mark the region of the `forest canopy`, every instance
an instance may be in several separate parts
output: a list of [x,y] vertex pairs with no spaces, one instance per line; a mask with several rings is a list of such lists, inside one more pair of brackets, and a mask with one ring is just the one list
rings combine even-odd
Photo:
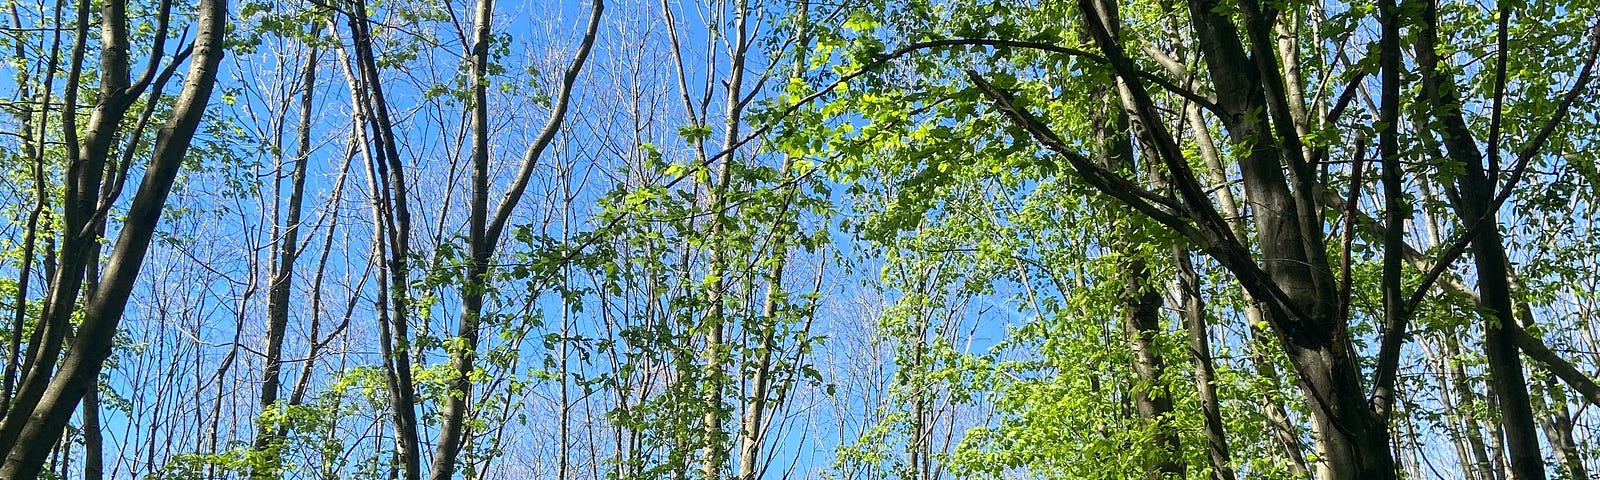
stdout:
[[1591,0],[1351,0],[1090,0],[1023,2],[920,0],[459,0],[7,0],[0,26],[0,366],[0,479],[903,479],[1590,479],[1600,470],[1600,157],[1599,4]]

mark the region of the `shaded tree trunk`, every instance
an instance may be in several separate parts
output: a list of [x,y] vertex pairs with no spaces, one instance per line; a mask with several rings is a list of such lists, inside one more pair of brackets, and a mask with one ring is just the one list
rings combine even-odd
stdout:
[[[1464,173],[1456,178],[1458,192],[1454,204],[1473,247],[1481,306],[1487,310],[1484,323],[1484,347],[1490,375],[1501,409],[1501,420],[1513,478],[1517,480],[1541,480],[1545,478],[1544,464],[1521,359],[1511,333],[1516,327],[1509,278],[1509,266],[1496,217],[1496,179],[1487,176],[1484,159],[1462,115],[1454,88],[1454,79],[1437,70],[1441,61],[1436,53],[1437,35],[1437,3],[1428,1],[1418,24],[1417,63],[1423,78],[1423,96],[1431,103],[1448,156],[1462,166]],[[1499,148],[1491,137],[1490,152]]]
[[[1139,419],[1152,425],[1156,453],[1146,474],[1150,479],[1183,478],[1186,471],[1179,434],[1171,423],[1174,413],[1170,389],[1162,377],[1167,366],[1155,342],[1161,331],[1161,310],[1163,300],[1153,278],[1153,272],[1129,239],[1137,236],[1134,213],[1124,206],[1117,206],[1119,217],[1118,226],[1108,241],[1118,259],[1118,281],[1122,287],[1118,297],[1121,326],[1131,354],[1132,367],[1138,379],[1130,389]],[[1107,105],[1115,110],[1113,124],[1099,127],[1100,142],[1105,150],[1102,162],[1107,169],[1115,171],[1137,171],[1131,127],[1126,114],[1119,106]],[[1101,1],[1099,7],[1102,18],[1117,19],[1115,6]]]
[[[1219,186],[1216,190],[1217,202],[1220,211],[1228,220],[1228,228],[1236,238],[1248,238],[1243,214],[1238,207],[1226,177],[1220,154],[1198,106],[1191,102],[1185,109],[1185,122],[1196,139],[1198,150],[1207,169],[1206,173],[1212,184]],[[1283,404],[1268,392],[1258,396],[1269,425],[1270,434],[1285,459],[1291,474],[1297,477],[1309,477],[1309,473],[1298,434]],[[1265,324],[1264,314],[1259,303],[1251,299],[1249,292],[1244,292],[1247,303],[1244,309],[1245,327],[1249,332],[1250,354],[1260,379],[1271,384],[1274,390],[1281,388],[1279,384],[1281,377],[1273,360],[1266,350],[1266,334],[1259,326]]]
[[[71,349],[53,376],[46,367],[28,373],[37,392],[17,398],[3,423],[0,441],[8,452],[0,478],[33,478],[41,472],[52,445],[61,438],[66,423],[89,389],[96,387],[105,359],[110,355],[117,328],[168,196],[212,92],[222,56],[227,7],[224,0],[208,0],[200,3],[192,57],[181,91],[163,127],[159,131],[143,179],[126,211],[123,222],[99,284],[89,299]],[[68,189],[74,220],[66,222],[66,238],[86,248],[62,249],[62,267],[53,286],[47,319],[62,320],[70,318],[85,268],[94,258],[78,258],[99,241],[79,236],[86,230],[92,232],[100,202],[99,181],[110,139],[132,99],[113,96],[104,109],[98,107],[90,123],[108,130],[92,133],[94,141],[83,145],[93,158],[86,166],[81,158],[70,161],[69,177],[79,185]],[[118,2],[108,2],[102,20],[107,29],[101,37],[112,41],[102,65],[103,89],[127,85],[125,50],[126,16]],[[155,61],[142,78],[133,85],[147,84],[155,75]],[[160,37],[164,41],[166,13],[162,13]],[[68,325],[60,322],[54,325],[63,336]],[[80,8],[80,18],[87,18],[86,8]],[[81,34],[85,22],[79,22]]]

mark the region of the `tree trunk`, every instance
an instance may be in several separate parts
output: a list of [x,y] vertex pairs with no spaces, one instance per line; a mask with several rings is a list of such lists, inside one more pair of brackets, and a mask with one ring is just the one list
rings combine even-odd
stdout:
[[[1231,235],[1162,122],[1133,65],[1104,25],[1089,21],[1090,33],[1111,65],[1129,85],[1137,118],[1149,129],[1192,224],[1168,218],[1161,221],[1204,245],[1211,255],[1240,278],[1241,284],[1267,307],[1266,317],[1289,357],[1302,391],[1310,403],[1312,420],[1323,452],[1323,476],[1336,479],[1390,479],[1396,475],[1387,427],[1368,407],[1363,381],[1329,268],[1312,172],[1306,168],[1283,95],[1283,87],[1269,42],[1264,44],[1254,37],[1271,34],[1262,6],[1247,2],[1240,6],[1254,45],[1268,54],[1247,55],[1237,27],[1214,0],[1190,0],[1189,10],[1210,78],[1217,91],[1216,109],[1233,143],[1241,150],[1240,164],[1246,198],[1254,207],[1262,262],[1259,266],[1239,241]],[[1078,2],[1086,18],[1094,18],[1092,2]],[[1128,197],[1103,180],[1100,189]],[[1161,216],[1146,202],[1142,211],[1155,217]],[[1271,110],[1273,119],[1261,114]]]
[[[1222,214],[1229,220],[1228,227],[1236,238],[1248,238],[1243,214],[1238,207],[1226,177],[1220,154],[1198,106],[1191,102],[1185,109],[1185,123],[1195,137],[1199,152],[1207,169],[1207,174],[1212,184],[1217,186],[1217,204]],[[1292,475],[1303,478],[1310,476],[1297,432],[1282,403],[1269,393],[1264,393],[1258,396],[1269,425],[1270,433],[1283,454]],[[1266,352],[1266,335],[1259,326],[1265,324],[1264,314],[1258,302],[1251,299],[1249,292],[1244,292],[1247,304],[1244,309],[1245,327],[1250,333],[1249,338],[1251,357],[1256,367],[1258,377],[1276,390],[1280,388],[1281,377],[1273,360]]]
[[1551,378],[1545,378],[1545,385],[1543,426],[1555,457],[1565,477],[1570,480],[1581,480],[1591,478],[1585,465],[1582,451],[1573,434],[1574,420],[1567,403],[1566,396],[1561,394],[1561,387]]
[[[310,50],[306,58],[301,81],[300,114],[296,131],[297,153],[292,169],[286,212],[273,229],[274,249],[271,257],[267,301],[267,333],[263,377],[259,395],[259,404],[263,412],[276,408],[282,383],[282,351],[289,319],[289,301],[293,288],[296,263],[300,255],[299,238],[303,202],[311,144],[311,129],[318,57],[318,48],[314,45],[307,45]],[[274,452],[273,444],[280,440],[277,425],[262,424],[258,426],[253,447],[257,452]],[[278,454],[269,454],[269,458],[251,464],[251,479],[265,480],[277,477],[279,466]],[[281,183],[274,181],[274,191],[278,193]],[[282,155],[278,154],[278,167],[282,167]],[[275,207],[281,199],[274,198]]]
[[[1155,341],[1161,332],[1161,310],[1163,300],[1152,278],[1153,273],[1129,239],[1137,236],[1136,213],[1126,206],[1117,205],[1118,226],[1106,242],[1118,259],[1118,282],[1122,285],[1118,297],[1121,326],[1131,354],[1132,366],[1137,378],[1131,389],[1135,408],[1141,421],[1149,423],[1153,431],[1153,444],[1158,451],[1148,466],[1146,476],[1151,479],[1184,478],[1186,471],[1179,434],[1171,424],[1173,409],[1170,389],[1162,377],[1166,367]],[[1140,167],[1135,163],[1135,132],[1145,132],[1145,126],[1132,124],[1122,104],[1109,102],[1105,107],[1114,112],[1110,116],[1091,114],[1103,152],[1101,161],[1104,168],[1119,172],[1138,172]],[[1121,24],[1115,3],[1096,1],[1096,7],[1101,23],[1114,26]],[[1126,103],[1132,101],[1120,85],[1119,95]],[[1145,158],[1154,158],[1147,151]]]
[[84,480],[100,480],[104,478],[104,454],[102,425],[100,414],[99,386],[97,381],[95,386],[88,389],[83,398],[82,405],[82,430],[84,449]]
[[1419,26],[1416,59],[1423,78],[1423,96],[1431,103],[1448,155],[1466,171],[1456,179],[1459,192],[1455,206],[1473,248],[1481,307],[1486,309],[1484,323],[1484,346],[1490,377],[1501,407],[1501,421],[1513,479],[1518,480],[1541,480],[1545,478],[1544,466],[1521,358],[1512,336],[1516,327],[1509,278],[1509,266],[1496,217],[1496,180],[1486,174],[1483,154],[1479,151],[1460,109],[1452,77],[1437,70],[1442,60],[1437,57],[1437,4],[1431,1],[1426,3]]
[[[1361,373],[1345,321],[1338,316],[1338,298],[1325,253],[1320,219],[1311,210],[1303,177],[1293,159],[1287,163],[1300,191],[1290,191],[1284,172],[1284,154],[1299,154],[1297,142],[1279,145],[1273,139],[1273,127],[1261,113],[1267,110],[1266,98],[1271,82],[1263,82],[1261,68],[1247,56],[1233,24],[1217,12],[1218,4],[1210,0],[1191,0],[1190,12],[1223,115],[1222,120],[1235,147],[1249,148],[1240,159],[1246,197],[1258,222],[1258,238],[1267,277],[1277,284],[1287,304],[1266,315],[1290,359],[1303,394],[1307,399],[1322,458],[1319,465],[1325,479],[1390,479],[1396,475],[1387,428],[1367,406]],[[1280,129],[1279,135],[1293,135]]]
[[1206,441],[1206,452],[1212,468],[1210,476],[1211,480],[1235,480],[1236,474],[1232,467],[1229,447],[1216,388],[1216,375],[1210,343],[1209,330],[1199,276],[1195,270],[1188,250],[1180,247],[1174,247],[1174,256],[1178,269],[1177,287],[1181,304],[1180,310],[1189,339],[1189,356],[1193,367],[1198,399],[1201,407],[1202,427]]
[[440,433],[429,476],[432,480],[448,480],[455,473],[457,459],[470,435],[463,431],[469,412],[469,398],[472,392],[471,375],[474,369],[486,294],[489,288],[489,267],[507,223],[520,202],[537,162],[561,130],[577,77],[587,59],[596,37],[600,18],[604,10],[603,0],[593,0],[587,25],[577,51],[561,79],[549,117],[532,144],[527,149],[511,186],[492,210],[490,205],[488,108],[487,99],[489,54],[492,32],[493,0],[478,0],[474,10],[472,49],[470,53],[472,100],[471,104],[473,177],[469,223],[469,258],[462,293],[462,311],[456,337],[462,341],[450,354],[452,369],[448,397],[442,410]]
[[440,426],[440,432],[429,478],[433,480],[449,480],[456,469],[456,462],[468,434],[463,431],[472,392],[471,376],[474,366],[484,312],[484,299],[489,287],[488,266],[498,239],[488,237],[490,192],[489,175],[490,160],[487,91],[489,80],[487,73],[494,0],[478,0],[474,7],[473,32],[469,61],[472,100],[470,104],[472,177],[468,229],[468,263],[462,293],[462,311],[456,335],[462,341],[448,352],[453,366]]
[[[30,409],[16,408],[31,403],[14,403],[5,424],[22,424],[14,441],[6,442],[7,457],[0,471],[0,478],[34,478],[41,472],[51,445],[61,438],[64,426],[89,389],[96,387],[105,359],[110,355],[117,328],[170,191],[196,130],[205,113],[223,51],[227,7],[224,0],[204,0],[200,5],[190,70],[165,126],[159,131],[144,178],[127,210],[103,277],[83,313],[83,318],[69,354]],[[52,314],[70,315],[74,295],[55,292]],[[120,11],[105,21],[119,30],[126,18]],[[86,190],[91,213],[98,202],[98,188]],[[64,268],[56,274],[76,290],[82,276],[72,281]],[[63,250],[63,263],[92,261],[88,259],[72,258]],[[99,177],[98,167],[79,172]],[[112,64],[106,75],[113,75],[120,67]],[[30,375],[49,375],[41,370]],[[108,31],[102,38],[116,37]],[[70,229],[66,238],[74,238]],[[5,440],[11,440],[9,428]]]
[[[50,383],[71,325],[72,314],[77,308],[88,264],[99,259],[87,254],[99,241],[90,235],[97,230],[96,216],[106,163],[117,136],[117,130],[139,92],[130,90],[126,45],[127,27],[126,5],[112,1],[101,6],[101,82],[99,95],[80,143],[77,110],[68,108],[62,111],[62,125],[67,163],[63,196],[62,231],[58,265],[52,275],[40,318],[28,343],[20,382],[0,426],[0,451],[8,451],[17,443],[22,432],[33,421],[27,417],[37,409]],[[80,2],[76,14],[77,31],[64,92],[64,105],[77,104],[88,39],[88,29],[92,19],[89,2]],[[40,463],[46,454],[39,453]]]
[[[421,476],[419,435],[416,414],[416,396],[410,347],[408,302],[410,281],[408,262],[410,222],[403,166],[399,159],[374,55],[364,0],[357,0],[347,17],[352,52],[346,52],[342,43],[336,44],[352,98],[355,140],[366,163],[372,199],[374,261],[380,263],[379,292],[375,301],[380,332],[379,347],[382,355],[392,423],[395,429],[395,454],[402,480],[419,480]],[[336,31],[330,18],[330,31]]]
[[[31,171],[34,188],[35,202],[28,214],[25,226],[21,260],[18,270],[14,313],[9,334],[5,368],[0,380],[4,384],[0,391],[0,419],[4,419],[9,410],[24,360],[22,347],[25,327],[29,318],[27,307],[39,237],[39,219],[49,205],[48,186],[44,171],[46,161],[43,146],[49,132],[50,106],[60,55],[61,29],[52,34],[52,45],[42,81],[38,89],[37,115],[34,108],[23,109],[20,123],[23,134],[22,145],[23,156],[31,163]],[[53,25],[61,25],[65,1],[57,1],[54,9]],[[25,81],[19,87],[19,98],[28,98],[32,90],[31,85]],[[25,42],[15,42],[15,58],[26,58]],[[76,116],[76,112],[65,110],[64,115]],[[75,91],[78,86],[70,84],[69,89]],[[47,268],[46,277],[52,273]],[[40,330],[36,321],[35,330]]]
[[739,132],[744,111],[743,90],[746,54],[750,46],[747,17],[750,12],[746,0],[735,0],[734,5],[734,27],[729,76],[726,80],[726,100],[723,122],[723,137],[718,155],[724,157],[718,165],[714,183],[708,186],[712,218],[709,230],[711,249],[707,274],[711,279],[707,295],[707,309],[702,327],[705,333],[704,359],[705,363],[702,392],[703,407],[701,472],[703,480],[722,480],[729,453],[728,437],[723,430],[723,420],[727,414],[724,393],[727,374],[725,364],[728,355],[724,337],[726,328],[724,297],[727,287],[725,276],[731,274],[724,245],[725,225],[729,218],[727,211],[733,165],[738,158]]

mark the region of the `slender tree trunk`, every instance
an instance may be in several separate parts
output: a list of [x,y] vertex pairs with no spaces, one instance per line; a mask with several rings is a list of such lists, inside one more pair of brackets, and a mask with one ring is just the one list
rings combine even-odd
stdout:
[[[357,0],[355,8],[348,13],[351,53],[345,50],[342,43],[336,44],[344,74],[351,90],[354,138],[365,161],[372,201],[374,261],[380,263],[379,290],[375,304],[380,333],[379,346],[383,360],[391,417],[395,430],[395,457],[403,480],[420,480],[420,443],[416,414],[415,384],[411,372],[412,365],[407,301],[410,282],[408,264],[410,225],[404,176],[388,125],[390,121],[375,62],[371,59],[372,41],[367,27],[365,0]],[[329,31],[338,32],[330,18]]]
[[96,386],[88,390],[83,397],[82,430],[84,449],[84,480],[100,480],[104,478],[104,456],[102,423],[100,417],[100,403],[98,381]]
[[[1402,345],[1410,314],[1405,304],[1406,300],[1402,282],[1405,226],[1409,215],[1404,197],[1399,146],[1399,122],[1401,79],[1401,25],[1403,21],[1397,0],[1384,0],[1379,3],[1381,21],[1380,56],[1380,110],[1379,150],[1381,169],[1382,197],[1385,205],[1380,284],[1383,305],[1382,334],[1373,384],[1372,406],[1377,418],[1388,421],[1395,402],[1395,386]],[[1359,185],[1361,178],[1355,178],[1351,181]],[[1359,198],[1353,193],[1351,200]]]
[[1140,419],[1155,424],[1155,446],[1159,450],[1147,476],[1153,479],[1184,478],[1186,470],[1178,433],[1171,423],[1174,414],[1170,391],[1163,378],[1165,363],[1157,350],[1156,339],[1160,332],[1162,298],[1159,292],[1148,283],[1152,273],[1143,262],[1134,261],[1124,264],[1122,302],[1123,325],[1133,356],[1133,366],[1139,380],[1132,390]]
[[1189,356],[1193,367],[1198,399],[1201,407],[1203,433],[1206,440],[1206,452],[1212,468],[1210,480],[1235,480],[1236,474],[1232,467],[1230,452],[1216,387],[1216,375],[1210,343],[1210,335],[1204,303],[1201,293],[1201,280],[1195,269],[1188,250],[1180,247],[1174,247],[1174,258],[1178,268],[1177,287],[1181,304],[1180,310],[1189,339]]
[[[96,230],[96,215],[106,162],[117,137],[117,129],[133,102],[127,65],[126,38],[127,21],[125,5],[113,2],[103,5],[101,15],[101,83],[99,95],[80,144],[77,110],[68,108],[62,110],[62,124],[67,164],[63,197],[62,231],[58,265],[51,279],[42,313],[29,342],[22,370],[22,379],[0,424],[0,451],[11,450],[28,424],[34,423],[27,417],[36,411],[50,383],[71,325],[72,314],[77,308],[88,263],[99,259],[88,255],[89,250],[98,244],[97,239],[88,237]],[[88,40],[88,29],[91,22],[90,1],[79,1],[76,13],[77,32],[64,91],[64,105],[77,104]]]
[[477,0],[474,10],[474,35],[470,54],[472,101],[470,105],[472,178],[468,238],[469,261],[462,293],[462,309],[457,336],[463,341],[449,352],[453,368],[453,374],[445,403],[438,441],[429,478],[433,480],[448,480],[455,471],[457,458],[465,442],[464,424],[469,410],[468,402],[472,392],[471,373],[474,367],[480,327],[483,320],[485,296],[489,287],[488,264],[493,255],[496,239],[488,237],[490,198],[487,88],[489,80],[487,73],[493,0]]
[[[1473,240],[1475,249],[1474,262],[1477,267],[1480,295],[1494,316],[1485,322],[1484,346],[1492,381],[1500,398],[1501,417],[1514,480],[1543,480],[1545,476],[1543,460],[1520,355],[1509,331],[1516,328],[1511,303],[1506,259],[1497,225],[1489,224],[1478,228]],[[1473,198],[1492,201],[1493,193],[1482,190],[1484,178],[1463,181],[1473,184],[1462,189],[1464,203],[1480,203],[1464,208],[1463,217],[1469,219],[1482,218],[1489,208]]]
[[[1150,479],[1183,478],[1186,471],[1178,432],[1170,423],[1173,416],[1173,406],[1169,387],[1162,377],[1166,366],[1155,342],[1160,333],[1162,299],[1147,263],[1128,239],[1136,237],[1138,227],[1131,225],[1135,212],[1125,206],[1117,206],[1119,216],[1124,217],[1108,243],[1118,259],[1118,273],[1121,290],[1118,297],[1123,332],[1132,356],[1132,366],[1138,380],[1130,388],[1139,419],[1153,426],[1156,452],[1145,475]],[[1110,171],[1136,172],[1134,131],[1143,131],[1143,125],[1131,125],[1123,104],[1107,104],[1115,112],[1109,116],[1091,115],[1092,120],[1096,121],[1099,141],[1103,150],[1102,165]],[[1111,26],[1121,25],[1115,4],[1097,0],[1096,7],[1101,23]],[[1120,98],[1128,99],[1125,88],[1119,86]],[[1112,28],[1112,34],[1117,36],[1117,28]]]
[[705,364],[702,391],[703,404],[701,473],[704,480],[722,480],[729,455],[729,440],[723,425],[727,410],[724,394],[727,374],[725,365],[728,354],[724,336],[727,329],[725,298],[727,284],[725,276],[730,274],[728,254],[724,245],[725,225],[731,216],[727,212],[733,165],[739,157],[737,150],[744,107],[743,88],[746,55],[750,46],[747,19],[749,8],[746,0],[735,0],[733,41],[727,85],[720,156],[724,157],[718,164],[715,178],[709,188],[709,201],[712,217],[708,232],[712,240],[707,274],[710,278],[707,297],[707,309],[702,327],[705,334],[704,360]]
[[912,352],[909,364],[905,366],[912,374],[903,376],[909,379],[909,411],[910,417],[907,421],[908,438],[905,447],[906,459],[905,470],[902,476],[903,480],[931,480],[931,474],[925,464],[926,458],[931,452],[931,442],[928,421],[928,404],[930,395],[924,381],[917,377],[926,370],[925,357],[931,343],[927,337],[931,313],[918,312],[912,315],[916,316],[911,334],[914,344],[910,346]]
[[1582,451],[1573,434],[1574,420],[1565,400],[1566,395],[1560,395],[1561,387],[1551,378],[1545,378],[1545,385],[1543,426],[1555,457],[1566,479],[1579,480],[1591,478],[1584,464]]
[[[300,116],[296,132],[297,144],[285,215],[274,225],[272,239],[276,242],[271,257],[267,301],[267,333],[263,377],[259,394],[259,403],[263,413],[276,408],[282,383],[282,351],[289,319],[289,302],[293,288],[296,263],[300,255],[300,226],[311,144],[311,127],[317,76],[318,46],[308,45],[309,50],[301,76]],[[262,424],[258,426],[253,447],[257,452],[274,452],[273,444],[279,440],[279,425]],[[271,454],[259,463],[252,463],[251,478],[257,480],[275,478],[279,469],[277,454]],[[283,167],[280,154],[279,168]],[[274,198],[275,204],[282,200]]]
[[487,100],[489,53],[492,32],[493,0],[479,0],[475,7],[470,58],[473,103],[471,103],[473,180],[469,224],[469,260],[462,292],[463,305],[457,335],[462,341],[450,354],[452,369],[448,398],[442,410],[440,432],[429,478],[435,480],[447,480],[454,474],[458,457],[469,436],[463,429],[470,410],[471,380],[484,312],[484,300],[489,287],[489,264],[512,213],[519,204],[536,164],[561,130],[577,78],[585,63],[595,40],[604,6],[603,0],[593,0],[587,25],[577,51],[564,73],[558,87],[555,103],[544,126],[526,152],[511,186],[492,210],[490,204],[488,129],[489,125]]
[[[797,186],[782,187],[782,204],[771,228],[773,236],[771,265],[766,277],[767,289],[759,318],[760,356],[754,367],[749,394],[750,401],[739,430],[738,480],[757,480],[765,470],[759,457],[767,431],[769,410],[775,408],[782,398],[773,399],[773,390],[786,391],[791,382],[781,378],[773,379],[779,372],[775,371],[774,359],[780,347],[776,339],[779,329],[779,304],[786,295],[784,280],[790,238],[794,228],[791,206],[795,199]],[[801,0],[795,15],[795,56],[789,70],[790,78],[799,78],[803,75],[810,42],[808,30],[809,14],[809,0]],[[778,179],[788,180],[793,174],[794,157],[785,155]],[[799,368],[797,362],[788,368]]]
[[[24,109],[20,123],[24,134],[22,149],[25,157],[30,161],[35,201],[27,216],[17,281],[17,290],[3,378],[3,387],[0,391],[0,419],[4,419],[8,413],[24,360],[22,346],[23,334],[28,317],[27,308],[39,235],[39,218],[49,205],[48,186],[44,171],[45,160],[43,144],[49,131],[50,107],[60,55],[60,44],[63,31],[58,28],[52,34],[51,46],[42,81],[38,86],[37,109]],[[56,0],[52,25],[61,27],[66,0]],[[26,58],[24,42],[16,42],[15,51],[16,58]],[[19,89],[20,97],[27,98],[33,87],[25,82]],[[12,5],[12,19],[21,27],[16,5]],[[63,114],[75,116],[76,112],[64,108]],[[46,269],[47,278],[54,273]],[[35,331],[41,330],[40,325],[35,324]],[[75,70],[78,60],[75,56],[74,63]],[[77,89],[75,84],[67,88]],[[77,96],[73,92],[69,98]]]
[[[1456,335],[1447,334],[1440,337],[1441,367],[1444,373],[1443,380],[1456,398],[1456,411],[1460,413],[1452,419],[1460,425],[1468,456],[1463,457],[1466,469],[1478,478],[1484,480],[1500,480],[1500,471],[1491,460],[1485,442],[1478,413],[1477,400],[1479,393],[1474,389],[1463,365],[1459,340]],[[1436,217],[1424,208],[1422,212],[1426,234],[1432,246],[1442,244],[1442,234]],[[1434,201],[1438,200],[1427,181],[1417,183],[1424,199]],[[1473,297],[1476,304],[1476,294],[1457,282],[1445,282],[1447,288]],[[1414,261],[1413,265],[1418,270],[1425,270],[1431,267]]]
[[[352,295],[347,302],[339,325],[323,339],[321,334],[323,314],[323,291],[326,272],[340,218],[335,209],[341,204],[351,165],[359,146],[355,143],[359,137],[352,136],[327,204],[330,208],[327,230],[323,239],[314,272],[310,282],[309,307],[310,323],[307,335],[309,344],[296,381],[287,400],[288,405],[301,405],[318,361],[326,344],[347,328],[355,308],[360,300],[360,295]],[[360,291],[371,274],[373,265],[368,261],[354,291]],[[287,430],[281,427],[278,436],[286,434]]]

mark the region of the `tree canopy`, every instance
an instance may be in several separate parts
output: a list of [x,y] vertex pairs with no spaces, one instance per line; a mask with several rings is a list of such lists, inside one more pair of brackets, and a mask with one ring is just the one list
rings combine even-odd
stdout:
[[1600,466],[1600,215],[1599,3],[1588,0],[1466,2],[1445,0],[1301,1],[588,0],[519,3],[488,0],[9,0],[0,29],[8,93],[0,104],[0,452],[0,478],[771,479],[1589,479]]

